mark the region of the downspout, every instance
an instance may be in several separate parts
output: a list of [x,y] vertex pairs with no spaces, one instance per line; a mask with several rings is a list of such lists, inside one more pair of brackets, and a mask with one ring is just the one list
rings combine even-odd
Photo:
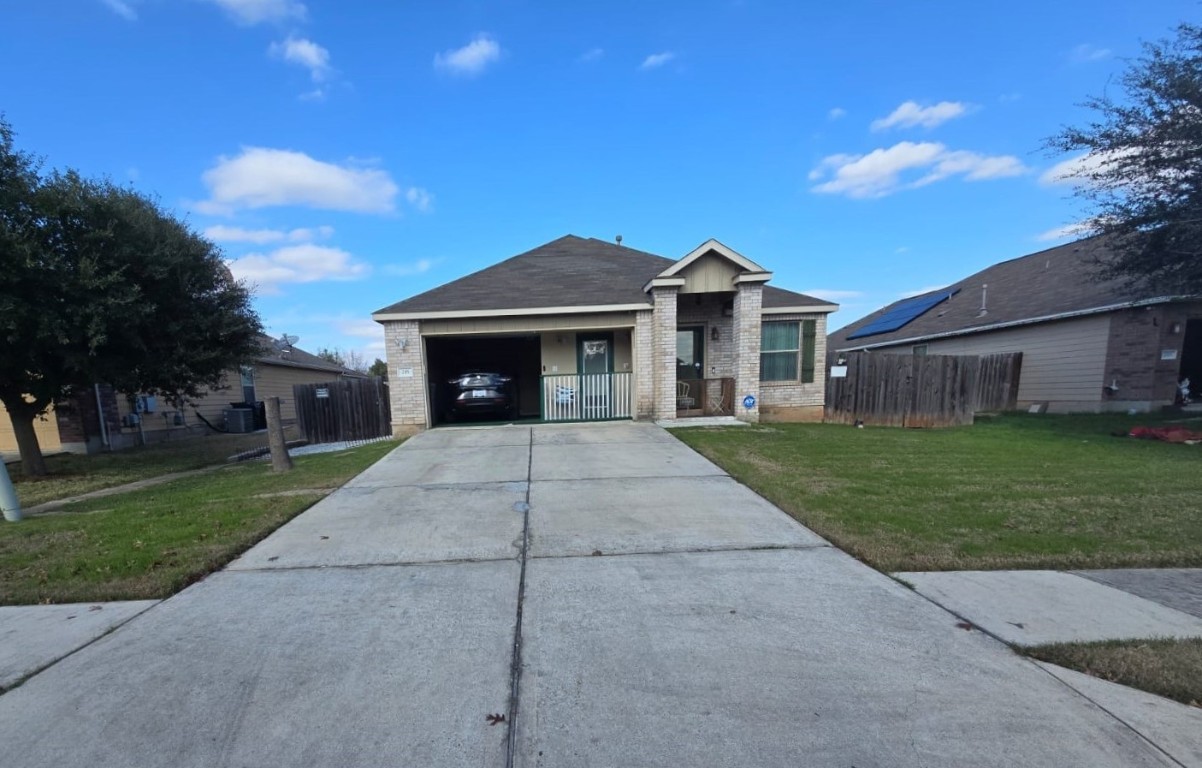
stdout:
[[98,413],[98,420],[103,446],[107,449],[111,448],[106,421],[104,414],[99,384],[94,384],[94,389],[96,402]]

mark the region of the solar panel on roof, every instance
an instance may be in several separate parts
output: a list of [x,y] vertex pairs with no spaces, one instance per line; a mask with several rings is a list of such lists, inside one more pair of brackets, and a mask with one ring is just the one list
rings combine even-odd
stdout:
[[848,336],[848,340],[887,333],[898,330],[957,293],[958,289],[913,298],[902,301],[895,305],[886,312],[868,324]]

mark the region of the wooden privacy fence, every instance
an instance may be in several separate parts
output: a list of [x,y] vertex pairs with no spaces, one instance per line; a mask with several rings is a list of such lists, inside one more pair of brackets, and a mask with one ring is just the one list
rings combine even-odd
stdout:
[[368,379],[345,379],[319,384],[296,384],[293,391],[300,432],[308,443],[322,443],[369,439],[391,435],[391,419],[387,385],[378,376]]
[[[827,376],[825,419],[835,423],[853,423],[858,420],[868,424],[915,427],[933,427],[972,424],[976,412],[1015,409],[1023,354],[1015,353],[975,356],[921,355],[860,352],[843,354],[846,371],[845,377]],[[836,365],[837,356],[831,355],[827,366]]]

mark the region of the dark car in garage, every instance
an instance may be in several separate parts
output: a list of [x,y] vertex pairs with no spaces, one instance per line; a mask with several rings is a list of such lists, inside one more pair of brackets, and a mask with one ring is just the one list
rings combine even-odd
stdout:
[[449,380],[446,401],[446,420],[451,421],[463,421],[486,417],[512,418],[515,414],[515,403],[511,377],[491,372],[466,372]]

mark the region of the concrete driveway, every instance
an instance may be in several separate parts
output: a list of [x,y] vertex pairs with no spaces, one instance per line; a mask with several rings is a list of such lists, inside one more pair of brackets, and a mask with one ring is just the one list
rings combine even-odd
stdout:
[[220,572],[166,601],[0,697],[0,740],[6,765],[35,766],[603,766],[1177,766],[1123,722],[988,636],[958,628],[954,616],[831,547],[657,427],[626,424],[437,430],[417,436]]

